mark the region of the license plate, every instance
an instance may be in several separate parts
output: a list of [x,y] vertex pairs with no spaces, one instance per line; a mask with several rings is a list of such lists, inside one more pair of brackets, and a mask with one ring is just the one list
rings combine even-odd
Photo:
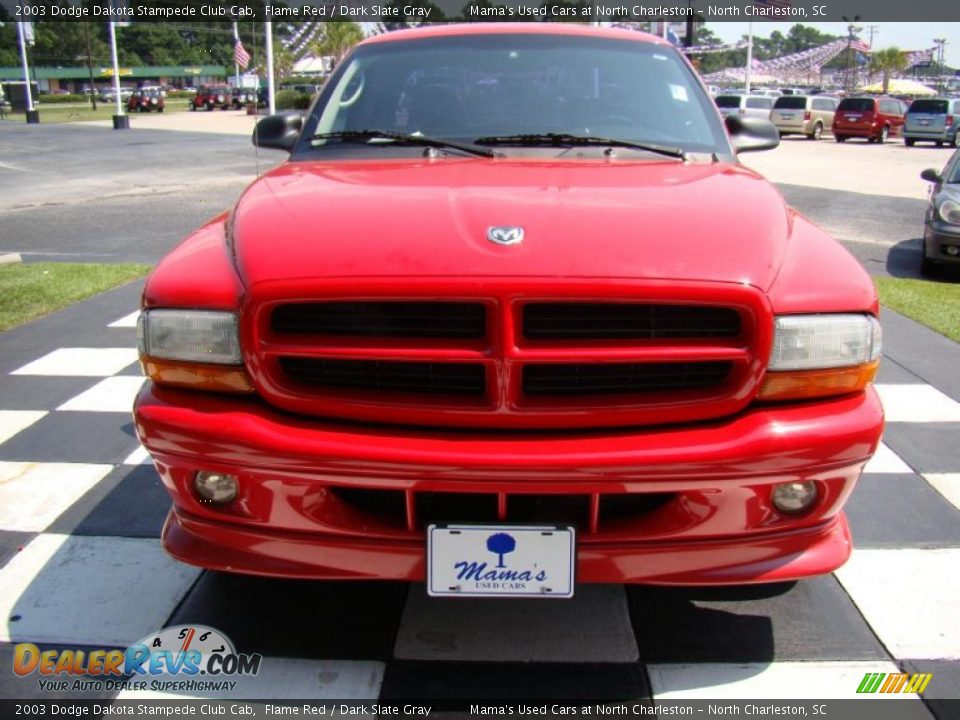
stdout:
[[785,120],[788,120],[793,118],[793,114],[791,113],[781,113],[781,118]]
[[922,126],[928,126],[930,123],[930,121],[925,119],[920,119],[922,120],[918,120],[918,124]]
[[858,121],[861,117],[857,115],[847,115],[845,120],[852,121]]
[[575,529],[568,526],[430,525],[428,529],[427,563],[428,573],[427,589],[430,596],[560,597],[568,598],[574,595],[574,572],[576,553]]

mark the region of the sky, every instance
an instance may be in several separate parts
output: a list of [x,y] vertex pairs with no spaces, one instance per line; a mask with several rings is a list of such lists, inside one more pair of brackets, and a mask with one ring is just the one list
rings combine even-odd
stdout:
[[[933,47],[933,38],[946,38],[945,57],[946,64],[955,68],[960,68],[960,23],[903,22],[875,23],[861,22],[857,25],[863,28],[859,36],[868,43],[870,38],[869,26],[875,27],[873,45],[877,50],[894,45],[903,50],[921,50]],[[725,42],[735,42],[748,32],[748,22],[725,22],[707,22],[707,27]],[[785,35],[796,22],[758,22],[753,24],[755,35],[767,37],[776,29]],[[846,22],[807,22],[803,25],[815,27],[822,32],[842,36],[847,36]]]

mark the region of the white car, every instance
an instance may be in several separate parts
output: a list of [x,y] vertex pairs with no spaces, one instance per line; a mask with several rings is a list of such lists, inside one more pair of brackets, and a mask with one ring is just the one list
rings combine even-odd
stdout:
[[737,114],[741,116],[761,118],[769,120],[776,98],[772,96],[762,95],[723,94],[713,98],[722,116]]

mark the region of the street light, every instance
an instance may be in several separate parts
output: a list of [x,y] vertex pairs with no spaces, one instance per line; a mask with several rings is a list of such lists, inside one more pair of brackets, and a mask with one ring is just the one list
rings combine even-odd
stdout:
[[937,88],[938,92],[943,92],[942,84],[944,81],[945,70],[944,57],[945,46],[947,42],[946,38],[940,38],[932,40],[937,47],[937,58],[939,66],[939,70],[937,78]]
[[863,29],[855,25],[862,17],[855,14],[852,20],[844,15],[842,17],[843,21],[848,23],[848,32],[847,61],[844,76],[844,88],[845,92],[850,93],[856,83],[855,75],[851,75],[852,63],[853,65],[852,44],[856,33]]

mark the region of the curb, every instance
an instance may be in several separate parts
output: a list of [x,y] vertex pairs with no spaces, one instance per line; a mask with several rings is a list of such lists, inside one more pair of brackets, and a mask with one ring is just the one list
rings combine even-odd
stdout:
[[19,263],[22,262],[22,256],[18,253],[6,253],[4,254],[0,254],[0,265]]

